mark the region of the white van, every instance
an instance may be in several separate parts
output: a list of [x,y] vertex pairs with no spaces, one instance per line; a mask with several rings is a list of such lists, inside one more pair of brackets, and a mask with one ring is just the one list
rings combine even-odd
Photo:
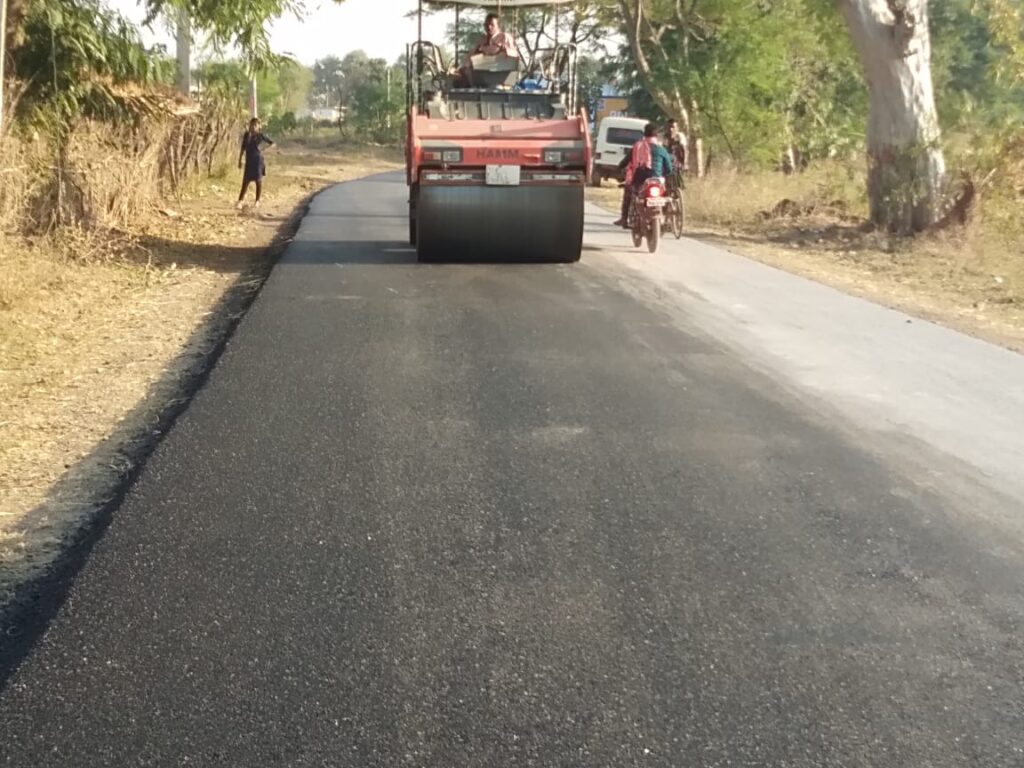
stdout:
[[621,181],[624,177],[618,166],[622,159],[629,154],[633,145],[643,137],[643,129],[649,121],[637,118],[615,117],[606,117],[601,120],[594,144],[593,167],[591,175],[591,183],[598,187],[603,179],[614,178]]

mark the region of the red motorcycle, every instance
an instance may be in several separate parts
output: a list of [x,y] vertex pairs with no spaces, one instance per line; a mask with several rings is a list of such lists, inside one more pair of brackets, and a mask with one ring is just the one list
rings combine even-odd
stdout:
[[665,221],[664,208],[670,202],[664,178],[652,176],[644,181],[639,191],[633,194],[626,223],[631,231],[634,247],[640,247],[646,237],[649,252],[653,254],[657,251]]

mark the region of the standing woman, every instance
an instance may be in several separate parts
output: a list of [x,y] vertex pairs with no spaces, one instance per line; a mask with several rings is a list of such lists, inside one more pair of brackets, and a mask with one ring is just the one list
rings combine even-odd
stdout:
[[259,146],[264,143],[270,146],[275,144],[261,132],[261,121],[255,117],[250,120],[248,129],[242,138],[238,166],[242,169],[244,160],[244,170],[241,191],[235,208],[241,208],[250,183],[254,182],[256,188],[255,207],[259,207],[262,190],[262,180],[266,173],[265,164]]

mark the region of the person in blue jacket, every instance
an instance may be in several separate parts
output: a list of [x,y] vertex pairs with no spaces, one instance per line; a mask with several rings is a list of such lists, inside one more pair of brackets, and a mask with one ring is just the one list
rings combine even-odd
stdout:
[[613,225],[628,228],[628,213],[633,195],[639,192],[644,181],[652,177],[665,177],[672,173],[673,169],[672,157],[666,149],[660,145],[657,134],[657,127],[649,122],[644,129],[644,137],[635,143],[629,156],[626,173],[620,217]]
[[267,172],[260,147],[262,143],[273,147],[274,142],[262,133],[260,120],[254,117],[250,120],[248,129],[242,138],[238,166],[241,170],[244,160],[244,170],[241,191],[235,207],[241,208],[250,183],[255,183],[255,207],[259,208],[262,191],[262,181]]

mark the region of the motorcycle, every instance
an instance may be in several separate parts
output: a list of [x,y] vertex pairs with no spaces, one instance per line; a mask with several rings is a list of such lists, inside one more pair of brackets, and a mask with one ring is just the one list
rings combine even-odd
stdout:
[[627,223],[632,235],[632,239],[634,247],[640,247],[646,238],[648,250],[652,254],[657,251],[665,222],[664,207],[669,203],[669,199],[664,178],[652,177],[645,180],[640,190],[633,195],[628,214]]

